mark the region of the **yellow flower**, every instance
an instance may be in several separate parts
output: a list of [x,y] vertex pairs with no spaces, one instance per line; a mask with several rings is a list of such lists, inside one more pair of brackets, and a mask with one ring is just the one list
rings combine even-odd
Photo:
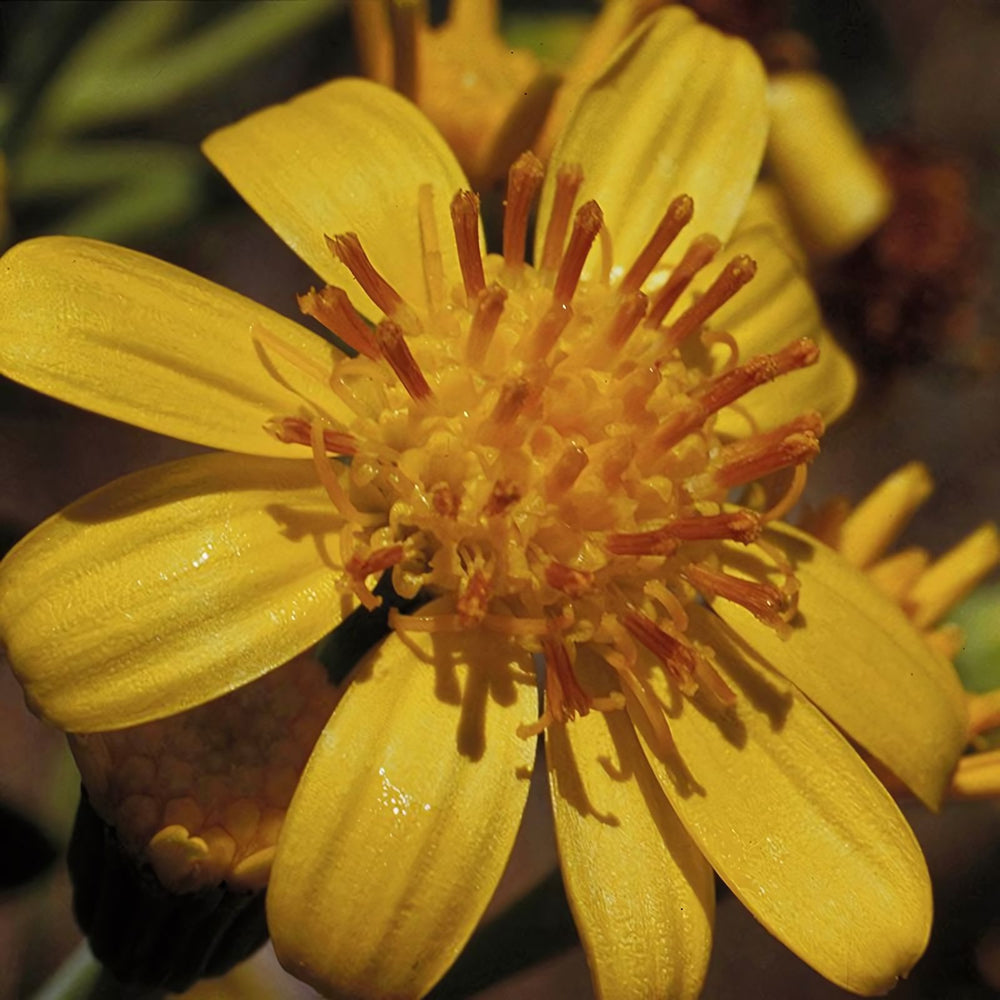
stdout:
[[[894,803],[840,730],[935,806],[965,740],[965,706],[954,676],[894,605],[840,556],[777,519],[796,499],[823,425],[850,402],[853,371],[822,328],[809,287],[766,230],[738,224],[766,141],[765,76],[748,46],[703,27],[679,7],[648,20],[583,96],[555,150],[542,190],[532,266],[524,261],[528,210],[543,176],[530,153],[510,170],[502,255],[482,257],[476,201],[446,144],[411,104],[371,83],[339,80],[213,134],[204,149],[248,201],[329,284],[299,301],[358,353],[351,358],[296,324],[194,276],[133,252],[85,240],[41,239],[13,248],[0,263],[0,367],[14,378],[70,402],[220,450],[139,473],[86,497],[32,532],[0,568],[0,627],[29,701],[47,718],[73,733],[128,727],[186,710],[246,684],[310,647],[354,607],[376,608],[375,581],[385,572],[398,596],[435,598],[414,613],[388,612],[394,632],[362,660],[313,751],[284,819],[268,889],[269,926],[282,964],[331,996],[422,996],[442,976],[475,926],[502,872],[520,819],[536,749],[530,735],[544,730],[556,830],[568,893],[600,996],[693,996],[699,991],[710,951],[714,869],[771,932],[832,981],[863,994],[886,990],[921,954],[930,927],[930,886],[920,850]],[[731,502],[732,491],[763,477],[778,485],[756,509]],[[535,655],[546,662],[539,716]]]

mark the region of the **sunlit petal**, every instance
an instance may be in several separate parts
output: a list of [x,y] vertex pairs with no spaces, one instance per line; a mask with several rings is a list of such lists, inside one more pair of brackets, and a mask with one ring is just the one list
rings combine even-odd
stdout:
[[32,532],[0,563],[0,628],[12,663],[33,707],[48,720],[69,731],[110,730],[153,720],[206,702],[259,676],[310,646],[339,622],[343,609],[337,592],[340,525],[310,463],[211,453],[133,474],[79,500]]
[[932,910],[929,878],[918,844],[889,794],[830,723],[793,687],[746,657],[735,634],[708,611],[692,606],[689,635],[715,648],[720,674],[736,695],[736,704],[726,711],[706,696],[681,702],[658,668],[650,670],[649,683],[666,705],[677,752],[658,757],[643,714],[629,703],[648,757],[666,795],[690,833],[729,887],[771,933],[833,983],[866,996],[886,991],[911,968],[927,944]]
[[657,220],[655,210],[664,211],[672,198],[685,193],[694,198],[694,219],[670,253],[681,252],[694,234],[711,232],[724,241],[730,236],[748,197],[762,157],[767,129],[764,71],[749,45],[700,24],[686,8],[673,7],[647,19],[582,95],[554,151],[541,203],[535,256],[540,250],[560,164],[580,163],[585,176],[578,203],[594,197],[600,204],[613,240],[615,262],[627,267],[647,240]]
[[[921,635],[892,600],[882,593],[867,577],[832,550],[795,529],[784,525],[773,527],[766,537],[778,544],[790,560],[801,586],[798,597],[799,616],[786,640],[737,605],[718,599],[713,607],[764,660],[789,679],[854,740],[885,764],[927,804],[936,809],[966,739],[966,706],[956,672],[926,645]],[[740,546],[727,546],[728,569],[739,574],[752,570],[760,580],[769,566]]]
[[[652,773],[624,711],[605,714],[598,712],[546,730],[546,749],[558,845],[568,896],[592,970],[598,995],[604,1000],[651,997],[690,998],[699,995],[709,958],[714,907],[714,875],[667,802]],[[593,694],[605,694],[607,685],[594,654],[582,649],[575,665],[580,682]]]
[[135,425],[211,447],[263,455],[289,455],[289,448],[265,432],[262,426],[272,417],[317,411],[316,397],[323,395],[322,411],[335,419],[348,414],[321,382],[340,353],[309,331],[254,302],[181,269],[133,251],[83,238],[49,237],[18,244],[0,260],[0,372],[46,394]]
[[266,108],[212,134],[203,145],[205,154],[280,237],[329,283],[345,287],[357,307],[373,318],[379,313],[332,254],[324,237],[355,231],[373,263],[411,306],[423,307],[427,304],[422,268],[422,245],[418,217],[418,190],[426,183],[433,188],[434,212],[446,276],[460,281],[449,211],[451,196],[469,184],[453,154],[437,131],[409,101],[387,89],[364,80],[346,79],[332,82],[302,94],[287,103]]
[[536,744],[516,736],[517,725],[532,720],[536,703],[529,655],[501,637],[474,632],[390,636],[359,668],[313,754],[293,800],[280,841],[268,896],[269,923],[280,960],[292,972],[333,997],[418,997],[426,993],[454,960],[484,909],[505,866],[525,802]]

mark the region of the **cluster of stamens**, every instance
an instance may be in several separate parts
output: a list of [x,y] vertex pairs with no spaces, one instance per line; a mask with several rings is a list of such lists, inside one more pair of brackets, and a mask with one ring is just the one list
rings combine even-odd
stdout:
[[[533,266],[524,259],[529,214],[543,178],[542,164],[527,152],[510,169],[501,255],[482,256],[477,195],[460,190],[449,206],[462,284],[448,289],[430,186],[418,192],[427,309],[409,305],[376,268],[354,233],[335,235],[327,244],[385,318],[372,329],[358,314],[344,289],[328,287],[301,296],[299,305],[357,353],[319,377],[356,415],[349,425],[335,426],[322,417],[279,416],[268,427],[280,440],[310,448],[320,477],[345,524],[341,537],[345,586],[369,609],[379,605],[373,586],[388,571],[397,594],[407,599],[422,591],[444,597],[430,612],[389,616],[396,630],[487,629],[513,637],[547,663],[545,713],[523,736],[591,710],[623,707],[624,695],[595,699],[578,682],[573,667],[577,645],[586,642],[606,661],[665,740],[670,733],[642,674],[652,654],[683,694],[703,689],[725,706],[734,696],[712,667],[710,653],[688,638],[685,605],[702,599],[735,601],[773,627],[783,630],[794,613],[796,580],[780,553],[760,535],[765,525],[793,505],[803,487],[805,465],[817,452],[822,420],[810,412],[780,427],[726,442],[715,433],[716,415],[753,389],[817,361],[817,346],[805,339],[739,364],[739,346],[729,333],[704,327],[755,274],[755,261],[736,255],[697,296],[691,286],[721,248],[714,235],[697,235],[669,269],[660,263],[694,216],[694,204],[686,194],[671,201],[645,247],[620,278],[613,266],[610,235],[594,200],[573,209],[584,177],[578,167],[560,167],[539,261]],[[763,511],[729,502],[732,492],[783,470],[792,470],[778,499]],[[725,567],[726,545],[754,545],[774,566],[767,580],[745,579]],[[697,332],[705,343],[729,346],[729,363],[711,376],[683,358]],[[351,456],[349,471],[338,474],[330,456]],[[591,253],[594,276],[583,277]]]

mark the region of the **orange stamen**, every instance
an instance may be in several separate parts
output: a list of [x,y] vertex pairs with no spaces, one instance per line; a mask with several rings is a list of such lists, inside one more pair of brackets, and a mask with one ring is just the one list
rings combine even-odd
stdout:
[[333,286],[326,286],[318,291],[312,289],[304,295],[297,296],[297,302],[302,313],[313,317],[342,341],[357,352],[372,359],[378,359],[380,355],[372,337],[371,330],[351,303],[347,294],[343,289]]
[[473,365],[482,364],[500,320],[508,295],[507,291],[497,283],[492,283],[478,298],[470,326],[467,341],[467,361]]
[[393,86],[396,91],[412,101],[416,101],[417,93],[419,66],[418,31],[424,25],[423,3],[412,2],[392,2],[388,5],[391,25],[393,45]]
[[594,587],[594,575],[591,571],[575,569],[556,562],[550,562],[545,568],[545,578],[548,585],[572,597],[577,598],[592,591]]
[[576,196],[583,181],[582,168],[577,164],[563,164],[559,169],[556,176],[556,186],[542,253],[541,271],[554,272],[561,259],[565,237]]
[[392,316],[403,304],[402,298],[374,267],[364,250],[356,233],[350,232],[331,237],[326,237],[327,245],[338,259],[345,265],[374,304],[388,316]]
[[622,619],[622,623],[635,638],[661,661],[668,674],[684,694],[691,695],[698,689],[694,679],[696,658],[693,650],[682,641],[664,631],[652,620],[639,612],[628,612]]
[[315,420],[310,427],[310,442],[314,465],[321,483],[334,506],[346,520],[352,521],[359,517],[360,513],[350,500],[339,479],[332,467],[326,453],[324,434],[324,428]]
[[388,362],[406,391],[416,402],[432,395],[432,391],[423,374],[409,349],[400,326],[392,320],[387,319],[379,323],[375,330],[375,340],[383,356]]
[[709,600],[719,597],[737,604],[745,608],[761,621],[773,627],[783,627],[790,609],[789,597],[777,587],[769,582],[751,581],[718,571],[698,563],[691,563],[682,571],[684,576]]
[[433,507],[436,513],[443,517],[454,519],[458,516],[460,505],[459,500],[454,491],[448,484],[442,483],[433,487],[430,492]]
[[458,191],[452,200],[450,209],[459,261],[468,303],[471,307],[485,287],[482,256],[479,241],[479,197],[471,191]]
[[709,264],[721,247],[720,241],[710,234],[702,234],[692,241],[680,262],[671,274],[665,285],[654,295],[646,322],[649,327],[658,327],[672,307],[686,290],[697,273]]
[[657,228],[623,279],[618,292],[623,295],[630,295],[638,291],[675,238],[691,219],[693,212],[693,202],[689,195],[683,194],[673,200],[668,207]]
[[819,438],[823,432],[822,418],[813,410],[772,431],[724,446],[720,452],[721,465],[708,474],[718,487],[727,489],[754,481],[780,469],[810,461],[819,451]]
[[574,719],[578,714],[584,716],[589,713],[592,701],[579,684],[571,664],[567,647],[563,641],[547,637],[541,642],[546,664],[546,681],[547,709],[556,722],[565,722]]
[[[298,417],[283,417],[270,419],[265,425],[265,430],[281,442],[311,446],[313,421]],[[325,427],[321,428],[323,450],[328,454],[343,455],[355,455],[358,449],[358,441],[352,434]]]
[[754,277],[757,267],[756,262],[747,255],[739,255],[729,262],[712,284],[677,320],[670,328],[667,341],[671,347],[676,347],[703,324]]
[[344,567],[350,581],[352,590],[367,609],[373,610],[381,605],[381,598],[375,596],[365,582],[370,575],[380,573],[403,560],[404,550],[402,544],[394,544],[373,551],[363,558],[353,553]]
[[467,628],[480,624],[487,613],[488,604],[491,593],[490,579],[480,570],[476,570],[465,580],[457,598],[456,607],[462,627]]
[[545,358],[554,346],[562,332],[568,324],[573,315],[572,308],[567,304],[553,303],[544,314],[530,335],[530,342],[527,355],[529,361],[539,361]]
[[519,269],[524,263],[528,221],[531,206],[544,176],[544,165],[531,151],[525,151],[509,169],[503,224],[503,256],[506,267],[513,270]]
[[635,291],[620,300],[603,334],[603,340],[613,351],[620,351],[642,320],[646,312],[648,297],[640,291]]
[[522,495],[518,487],[512,481],[501,479],[494,483],[490,496],[483,509],[483,516],[490,517],[499,515],[521,499]]
[[585,450],[575,443],[571,443],[566,448],[555,464],[545,480],[545,495],[550,500],[556,499],[570,489],[588,463],[589,459]]
[[597,202],[592,200],[582,205],[576,214],[573,229],[560,266],[553,290],[553,304],[560,306],[569,305],[576,290],[583,267],[591,247],[603,223],[603,214]]

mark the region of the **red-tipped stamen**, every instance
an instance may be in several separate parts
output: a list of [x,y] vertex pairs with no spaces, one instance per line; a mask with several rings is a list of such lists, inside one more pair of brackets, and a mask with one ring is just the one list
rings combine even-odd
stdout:
[[393,72],[393,86],[396,91],[412,101],[416,101],[419,76],[418,32],[425,23],[424,6],[422,2],[400,2],[396,1],[388,4],[392,32]]
[[677,539],[671,537],[663,527],[649,531],[629,533],[622,532],[612,533],[605,538],[604,548],[610,555],[627,556],[668,556],[676,552],[679,544]]
[[661,661],[671,679],[675,682],[683,693],[691,696],[698,689],[694,679],[696,658],[693,650],[680,640],[669,634],[658,626],[655,622],[639,612],[629,612],[621,619],[622,623],[635,638]]
[[553,303],[557,305],[569,305],[576,290],[583,267],[591,247],[603,223],[603,214],[598,204],[592,200],[582,205],[576,214],[573,229],[553,288]]
[[520,501],[522,494],[518,486],[509,480],[501,479],[494,483],[490,496],[485,504],[482,512],[485,517],[497,516],[503,513],[510,507]]
[[819,451],[819,438],[823,432],[822,418],[816,412],[809,412],[770,432],[755,435],[747,439],[724,446],[720,452],[721,464],[708,475],[718,488],[727,489],[754,481],[778,470],[810,461]]
[[529,361],[539,361],[545,358],[553,348],[572,317],[574,312],[570,306],[553,303],[538,322],[531,334],[526,354]]
[[735,511],[712,515],[699,515],[677,518],[656,529],[633,533],[613,533],[605,539],[605,549],[612,555],[644,556],[649,555],[669,556],[676,551],[680,542],[727,539],[747,544],[755,540],[761,532],[761,518],[755,512],[741,508]]
[[544,165],[531,151],[525,151],[509,169],[503,224],[503,256],[506,267],[513,270],[519,269],[524,264],[529,213],[534,199],[544,177]]
[[392,320],[385,319],[375,329],[375,339],[382,355],[390,365],[402,385],[414,400],[419,401],[432,395],[432,391],[410,350],[406,342],[402,328]]
[[[265,424],[265,430],[281,442],[311,446],[313,421],[292,416],[272,419]],[[344,455],[355,455],[358,449],[358,441],[351,433],[324,427],[321,432],[323,449],[327,454]]]
[[620,350],[641,322],[646,312],[648,300],[646,295],[639,290],[625,296],[619,301],[611,318],[603,334],[603,340],[608,347],[615,351]]
[[546,231],[540,267],[544,272],[554,272],[563,256],[563,247],[576,197],[583,180],[582,168],[577,164],[563,164],[559,169],[556,176],[556,188]]
[[490,343],[499,323],[509,293],[500,285],[494,282],[479,296],[469,330],[466,351],[467,361],[473,365],[480,365],[485,358]]
[[546,680],[547,710],[555,721],[561,723],[572,720],[578,715],[585,716],[590,712],[591,700],[579,684],[572,666],[566,645],[562,640],[546,637],[541,641],[546,664]]
[[545,480],[545,495],[550,500],[555,500],[571,488],[588,463],[589,459],[585,450],[577,444],[569,444],[558,459]]
[[381,599],[376,597],[368,587],[366,583],[367,578],[373,574],[379,574],[402,561],[404,554],[404,548],[400,543],[376,549],[363,558],[355,553],[348,560],[344,568],[355,594],[368,609],[372,610],[381,604]]
[[487,613],[489,600],[492,590],[489,577],[480,570],[476,570],[465,580],[459,591],[456,603],[456,608],[462,628],[469,628],[480,624]]
[[303,314],[310,315],[351,348],[361,354],[374,360],[380,356],[369,327],[351,303],[347,294],[343,289],[333,286],[326,286],[318,291],[312,289],[304,295],[297,296],[298,305]]
[[326,238],[328,246],[337,258],[345,265],[374,304],[388,316],[392,316],[403,304],[402,297],[382,276],[374,267],[363,248],[357,234],[350,232]]
[[592,591],[594,587],[594,575],[591,571],[576,569],[551,561],[545,568],[545,580],[548,585],[574,598],[580,597]]
[[623,279],[619,289],[620,294],[629,295],[639,290],[665,252],[680,232],[690,220],[693,213],[693,200],[685,194],[674,199],[670,204],[655,231]]
[[659,326],[670,310],[686,290],[697,273],[711,262],[721,247],[721,242],[711,234],[702,234],[694,239],[664,285],[653,297],[646,323],[650,328]]
[[479,240],[479,197],[471,191],[458,191],[452,200],[450,209],[459,261],[468,303],[471,309],[485,286],[482,257]]
[[695,331],[752,279],[756,272],[756,262],[747,255],[739,255],[728,263],[709,288],[671,325],[668,336],[668,342],[671,347],[676,347]]
[[536,394],[530,381],[522,376],[506,380],[502,385],[497,402],[489,418],[492,423],[502,426],[506,426],[512,423],[524,410]]
[[691,563],[683,569],[683,576],[709,600],[720,597],[744,607],[761,621],[774,627],[779,627],[785,624],[790,608],[790,597],[776,586],[768,582],[748,580],[715,570],[698,563]]

